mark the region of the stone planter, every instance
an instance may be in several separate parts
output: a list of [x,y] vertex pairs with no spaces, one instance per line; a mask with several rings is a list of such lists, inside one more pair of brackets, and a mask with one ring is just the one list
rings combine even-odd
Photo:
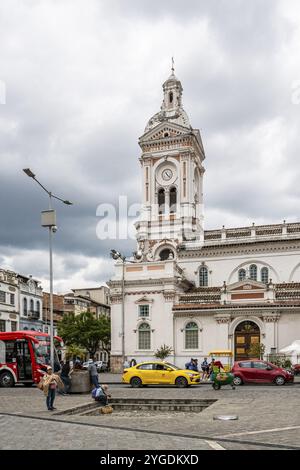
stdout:
[[92,386],[90,380],[90,375],[88,371],[84,370],[74,370],[71,376],[71,386],[70,393],[88,393],[92,390]]

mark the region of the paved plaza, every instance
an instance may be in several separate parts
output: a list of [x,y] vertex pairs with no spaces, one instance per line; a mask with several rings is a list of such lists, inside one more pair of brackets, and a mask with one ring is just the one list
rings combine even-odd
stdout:
[[[300,449],[300,416],[298,410],[300,391],[300,383],[281,387],[271,386],[241,386],[235,390],[225,387],[219,391],[214,391],[210,385],[202,385],[187,389],[178,389],[171,387],[151,387],[136,389],[116,383],[110,386],[110,392],[114,398],[149,398],[156,399],[164,397],[178,399],[187,398],[217,399],[217,401],[200,413],[190,412],[141,412],[137,411],[123,412],[116,411],[111,415],[84,416],[57,413],[91,402],[90,395],[57,396],[55,404],[57,411],[50,413],[46,410],[44,395],[36,388],[27,388],[20,386],[10,389],[0,389],[0,449],[97,449],[101,450],[118,449],[184,449],[188,450],[205,449]],[[218,415],[233,415],[238,415],[238,421],[218,421],[213,418]]]

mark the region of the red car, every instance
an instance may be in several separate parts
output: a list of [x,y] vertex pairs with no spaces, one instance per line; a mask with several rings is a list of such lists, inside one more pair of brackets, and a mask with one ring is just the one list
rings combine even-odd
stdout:
[[233,381],[235,385],[241,385],[244,383],[274,383],[277,385],[283,385],[287,382],[294,382],[294,375],[293,373],[275,365],[271,363],[261,360],[243,360],[235,362],[231,372],[233,373],[235,377]]
[[294,373],[294,375],[300,375],[300,364],[296,364],[292,366],[292,369]]

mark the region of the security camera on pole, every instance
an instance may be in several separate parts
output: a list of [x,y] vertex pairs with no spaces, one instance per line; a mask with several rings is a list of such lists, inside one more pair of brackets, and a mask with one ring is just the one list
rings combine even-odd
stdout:
[[67,205],[72,205],[72,202],[60,198],[56,196],[50,191],[47,190],[36,178],[34,173],[28,168],[23,170],[25,174],[35,180],[49,196],[49,210],[41,212],[41,225],[44,227],[48,227],[49,231],[49,249],[50,271],[50,363],[54,372],[54,343],[53,320],[53,261],[52,238],[52,234],[57,231],[56,218],[56,211],[52,207],[52,198],[57,199]]

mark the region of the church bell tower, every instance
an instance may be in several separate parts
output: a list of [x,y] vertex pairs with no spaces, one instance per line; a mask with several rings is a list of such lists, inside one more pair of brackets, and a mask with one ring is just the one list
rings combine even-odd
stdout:
[[142,209],[140,219],[136,224],[138,248],[136,255],[137,259],[150,261],[176,258],[177,248],[200,248],[203,243],[203,177],[204,171],[203,162],[205,154],[199,130],[192,128],[187,115],[182,106],[182,85],[174,73],[174,66],[169,78],[163,83],[163,99],[161,110],[150,119],[139,142],[142,152],[140,159],[142,169],[143,191]]

